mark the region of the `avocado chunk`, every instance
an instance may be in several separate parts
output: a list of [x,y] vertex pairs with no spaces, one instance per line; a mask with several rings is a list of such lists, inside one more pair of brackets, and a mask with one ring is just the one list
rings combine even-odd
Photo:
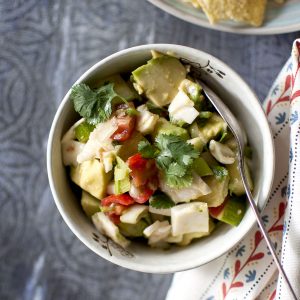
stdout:
[[133,99],[137,98],[137,94],[134,89],[129,86],[119,74],[116,74],[103,79],[96,81],[94,84],[90,85],[94,88],[97,88],[105,84],[110,83],[114,83],[114,91],[128,101],[135,100]]
[[101,200],[105,196],[108,183],[112,177],[112,172],[106,173],[103,164],[99,160],[95,159],[87,161],[79,164],[75,167],[71,166],[71,173],[70,171],[71,180],[76,184],[96,198]]
[[169,56],[164,55],[162,56],[156,57],[150,60],[144,65],[138,68],[132,72],[134,81],[139,85],[144,92],[145,96],[149,99],[156,105],[160,107],[167,105],[171,102],[178,92],[179,84],[185,79],[186,75],[186,70],[177,58]]
[[123,223],[122,222],[118,224],[119,229],[121,233],[122,234],[127,237],[143,237],[143,232],[145,228],[149,226],[149,224],[143,219],[142,219],[135,224]]
[[237,197],[230,197],[225,200],[223,204],[219,207],[213,208],[210,209],[210,215],[214,218],[218,220],[233,226],[238,226],[243,218],[245,214],[246,210],[246,204],[245,199],[244,199]]
[[195,149],[201,153],[202,152],[205,145],[204,143],[203,145],[202,139],[199,137],[191,139],[190,139],[186,142],[190,144],[195,148],[193,149]]
[[196,103],[203,101],[204,97],[201,93],[202,92],[202,88],[199,84],[192,81],[188,79],[186,79],[182,81],[179,88],[187,94],[191,100],[192,100]]
[[138,145],[140,141],[144,140],[144,138],[142,134],[140,132],[136,131],[134,132],[133,132],[130,138],[122,143],[122,144],[118,146],[120,147],[117,153],[117,154],[121,159],[125,161],[131,156],[137,153],[138,151]]
[[204,159],[210,168],[215,168],[213,167],[219,166],[219,164],[211,154],[209,151],[205,151],[207,152],[202,152],[200,157]]
[[[245,191],[243,183],[241,178],[237,160],[232,164],[230,165],[226,165],[226,166],[228,170],[230,179],[229,184],[229,191],[237,196],[245,195]],[[247,163],[244,164],[245,169],[245,173],[251,192],[253,189],[253,182],[251,177],[249,168],[247,164]]]
[[227,126],[226,122],[218,115],[219,114],[213,113],[211,117],[207,120],[203,126],[201,126],[195,123],[194,122],[190,128],[190,131],[192,138],[200,137],[203,141],[205,143],[209,142],[212,138],[213,139],[217,136],[222,132],[226,131],[227,127]]
[[99,200],[94,197],[85,191],[84,190],[82,191],[81,204],[83,209],[86,215],[87,215],[90,219],[92,215],[100,211]]
[[183,128],[177,126],[171,123],[165,119],[164,118],[160,118],[157,122],[153,132],[152,133],[152,137],[153,139],[160,134],[181,136],[182,139],[187,140],[190,138],[187,130]]
[[199,157],[195,159],[193,165],[193,169],[198,175],[202,177],[202,176],[206,176],[213,175],[213,172],[204,158],[200,157]]
[[210,188],[212,192],[206,195],[200,196],[197,200],[197,201],[206,202],[209,208],[210,207],[215,207],[219,206],[223,203],[225,199],[228,194],[228,190],[229,176],[226,176],[223,180],[219,180],[214,176],[209,176],[202,178],[205,182]]

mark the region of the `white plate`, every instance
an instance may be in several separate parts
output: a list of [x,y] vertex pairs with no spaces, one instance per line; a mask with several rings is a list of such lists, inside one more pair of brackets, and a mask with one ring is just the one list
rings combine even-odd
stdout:
[[212,29],[228,32],[248,34],[275,34],[291,32],[300,30],[300,0],[288,0],[285,4],[281,5],[276,4],[269,0],[268,8],[267,8],[265,20],[262,26],[258,28],[230,21],[221,22],[214,25],[210,24],[207,18],[203,12],[179,0],[148,0],[148,1],[167,12],[182,19],[191,23]]

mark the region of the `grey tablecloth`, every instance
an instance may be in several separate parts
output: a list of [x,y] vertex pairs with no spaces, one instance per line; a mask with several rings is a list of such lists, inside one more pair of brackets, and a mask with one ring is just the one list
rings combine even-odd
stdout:
[[134,272],[110,264],[89,251],[68,229],[55,207],[49,187],[46,172],[46,147],[49,128],[57,107],[67,90],[82,72],[102,58],[116,51],[135,45],[149,43],[174,43],[186,45],[207,51],[225,61],[241,74],[257,93],[261,99],[265,96],[272,82],[289,55],[291,43],[300,33],[264,37],[233,35],[200,28],[184,22],[164,13],[143,0],[65,0],[2,0],[0,4],[0,269],[0,299],[57,299],[156,300],[164,299],[172,275],[153,275]]

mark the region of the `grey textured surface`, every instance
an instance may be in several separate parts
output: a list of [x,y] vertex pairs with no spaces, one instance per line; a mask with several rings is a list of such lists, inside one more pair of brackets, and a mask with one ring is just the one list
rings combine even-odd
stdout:
[[289,56],[291,43],[300,33],[266,37],[244,36],[221,33],[197,27],[170,16],[142,0],[68,0],[64,1],[36,0],[0,0],[0,208],[0,299],[57,299],[156,300],[164,299],[172,275],[153,275],[134,272],[113,265],[94,255],[70,232],[57,211],[50,192],[46,172],[46,159],[45,155],[48,133],[55,111],[63,96],[82,72],[102,58],[116,51],[135,45],[149,43],[176,43],[190,46],[209,52],[225,61],[241,74],[262,100],[281,67]]

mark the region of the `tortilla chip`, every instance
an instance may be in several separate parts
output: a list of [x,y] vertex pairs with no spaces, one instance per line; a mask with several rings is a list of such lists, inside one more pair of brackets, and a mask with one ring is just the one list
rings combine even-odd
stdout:
[[257,1],[249,0],[198,0],[203,10],[206,14],[208,18],[211,23],[215,23],[221,20],[230,20],[239,21],[243,22],[248,23],[254,26],[259,26],[263,23],[264,16],[267,0],[255,0]]

